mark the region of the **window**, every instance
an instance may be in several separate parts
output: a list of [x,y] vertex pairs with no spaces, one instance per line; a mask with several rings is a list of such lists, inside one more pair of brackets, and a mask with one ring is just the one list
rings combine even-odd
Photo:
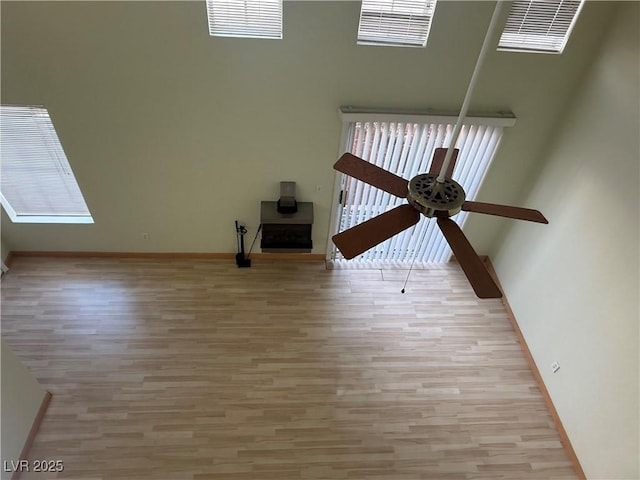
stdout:
[[1,156],[0,173],[0,201],[13,222],[34,223],[94,223],[46,109],[42,107],[32,106],[1,106],[0,111],[0,152]]
[[425,47],[427,40],[437,0],[362,0],[362,5],[358,33],[358,43],[370,45],[412,46]]
[[500,39],[498,50],[524,51],[550,53],[562,53],[574,25],[584,3],[584,0],[515,0],[509,13],[506,24]]
[[282,0],[206,0],[209,29],[210,36],[238,37],[272,39],[282,39]]
[[[350,113],[343,113],[343,151],[347,151],[408,180],[420,173],[428,172],[435,148],[448,147],[457,117]],[[464,189],[469,200],[474,199],[497,149],[505,127],[515,125],[515,119],[511,117],[482,118],[467,117],[456,145],[460,150],[452,176]],[[357,266],[361,262],[384,264],[410,262],[415,258],[417,262],[440,263],[448,261],[452,252],[433,219],[422,218],[419,223],[349,261]],[[406,202],[404,198],[399,198],[348,176],[340,174],[342,203],[336,207],[332,217],[334,232],[343,231]],[[330,240],[327,257],[338,265],[346,260]],[[453,218],[460,225],[464,224],[468,212],[461,212]]]

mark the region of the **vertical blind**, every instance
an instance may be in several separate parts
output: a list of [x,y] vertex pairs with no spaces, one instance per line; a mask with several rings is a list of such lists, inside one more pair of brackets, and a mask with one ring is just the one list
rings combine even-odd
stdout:
[[504,29],[499,42],[499,49],[504,50],[529,51],[562,53],[585,0],[517,0],[513,3]]
[[13,221],[21,222],[40,221],[82,223],[92,223],[93,221],[46,108],[33,106],[1,106],[0,111],[0,148],[1,158],[0,171],[1,179],[0,183],[1,201]]
[[282,39],[282,0],[206,0],[209,29],[210,36],[244,37],[253,38]]
[[[382,122],[354,122],[349,125],[349,138],[353,139],[348,147],[348,151],[372,163],[407,179],[428,171],[435,149],[448,146],[454,129],[454,123],[419,123]],[[384,262],[409,262],[413,260],[428,263],[441,263],[449,260],[451,251],[435,222],[422,217],[418,224],[356,257],[355,261]],[[469,200],[474,198],[495,153],[503,132],[503,126],[468,124],[463,126],[456,145],[460,151],[452,177],[463,186]],[[339,221],[339,231],[343,231],[406,202],[405,198],[399,198],[348,176],[344,187],[345,195]],[[464,223],[467,213],[462,211],[453,218],[460,226]],[[332,255],[335,260],[345,259],[335,247]]]
[[436,4],[436,0],[362,0],[360,19],[358,33],[358,43],[363,44],[409,46],[425,46],[429,33]]

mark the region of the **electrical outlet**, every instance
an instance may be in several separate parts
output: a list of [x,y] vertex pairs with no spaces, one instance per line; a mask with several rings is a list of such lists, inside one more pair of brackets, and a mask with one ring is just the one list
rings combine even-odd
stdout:
[[143,233],[142,236],[143,240],[150,240],[150,234],[148,233]]
[[551,366],[553,373],[556,373],[560,368],[559,362],[555,361],[551,364]]

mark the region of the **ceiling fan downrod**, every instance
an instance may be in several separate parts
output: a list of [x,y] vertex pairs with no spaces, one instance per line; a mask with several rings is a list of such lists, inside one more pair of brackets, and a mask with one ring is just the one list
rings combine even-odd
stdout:
[[494,33],[497,26],[503,4],[503,0],[499,0],[496,4],[485,38],[477,59],[476,64],[469,83],[457,121],[453,132],[451,141],[446,153],[444,161],[436,181],[443,184],[445,180],[445,173],[449,166],[457,140],[467,113],[470,101],[476,82]]

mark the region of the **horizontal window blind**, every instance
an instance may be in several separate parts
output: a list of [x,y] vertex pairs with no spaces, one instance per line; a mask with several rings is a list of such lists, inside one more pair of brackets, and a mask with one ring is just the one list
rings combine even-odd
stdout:
[[437,0],[362,0],[360,19],[358,33],[358,44],[405,46],[417,46],[424,47],[427,41]]
[[242,37],[270,39],[282,39],[282,0],[206,0],[209,29],[210,36]]
[[[449,146],[455,123],[350,122],[348,136],[352,140],[348,146],[348,151],[378,166],[409,180],[416,175],[428,171],[435,149]],[[410,262],[415,258],[417,262],[440,263],[450,260],[451,251],[434,220],[423,218],[417,225],[391,238],[350,261],[361,262],[399,263]],[[475,197],[498,146],[503,133],[503,127],[492,125],[464,124],[456,145],[460,151],[452,177],[463,186],[469,200]],[[344,189],[346,195],[339,221],[339,231],[343,231],[406,202],[405,198],[399,198],[348,176]],[[460,226],[464,223],[467,213],[462,211],[453,218]],[[338,261],[345,259],[335,247],[332,256]]]
[[93,221],[47,111],[44,107],[24,106],[1,106],[0,111],[1,162],[0,167],[1,179],[0,183],[1,201],[12,220],[18,222],[85,223],[92,223]]
[[513,3],[504,29],[499,42],[499,50],[510,50],[555,53],[562,53],[585,0],[517,0]]

